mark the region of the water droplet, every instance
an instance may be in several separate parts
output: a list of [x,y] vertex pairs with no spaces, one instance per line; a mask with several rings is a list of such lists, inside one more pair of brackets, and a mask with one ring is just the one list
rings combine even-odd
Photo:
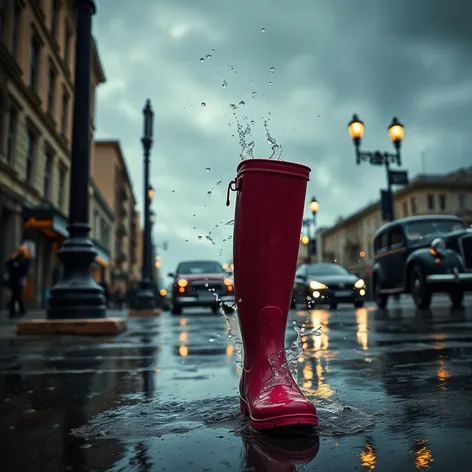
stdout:
[[198,237],[198,240],[202,240],[203,238],[200,234]]
[[222,182],[222,180],[219,180],[216,184],[217,186],[221,184]]
[[202,107],[206,107],[206,103],[204,102],[202,102],[201,105]]
[[197,229],[196,228],[196,226],[193,226],[193,230]]
[[266,31],[264,27],[262,27],[261,30],[261,32],[265,33],[264,32]]
[[212,195],[212,191],[211,190],[207,192],[207,196],[210,197]]
[[255,121],[253,120],[252,119],[250,123],[252,124],[250,125],[255,125]]
[[252,97],[253,99],[256,98],[257,94],[257,92],[252,92]]
[[206,60],[202,57],[200,59],[201,64],[202,63]]
[[235,104],[230,104],[230,108],[234,110],[238,109],[237,108],[237,105]]
[[215,49],[213,48],[212,47],[211,52],[215,52]]
[[209,342],[212,343],[216,340],[215,339],[211,337],[210,339],[209,337]]
[[209,53],[206,57],[206,59],[210,59],[212,57]]
[[271,86],[272,84],[272,82],[269,82],[268,85]]
[[205,172],[210,172],[211,170],[210,166],[209,168],[208,166],[205,170],[207,171]]
[[185,239],[185,243],[188,243],[189,242],[188,238],[186,241]]
[[239,104],[239,106],[244,106],[245,104],[245,102],[244,101],[240,101]]
[[227,82],[225,79],[222,84],[222,87],[225,88],[226,88],[227,84]]
[[263,61],[266,61],[266,59],[267,58],[263,57]]
[[274,73],[275,72],[275,68],[273,67],[271,67],[270,70],[271,73]]

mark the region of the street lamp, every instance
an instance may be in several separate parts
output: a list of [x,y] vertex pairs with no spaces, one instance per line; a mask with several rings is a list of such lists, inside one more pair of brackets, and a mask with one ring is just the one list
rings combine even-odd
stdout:
[[142,271],[140,284],[136,299],[136,310],[141,311],[151,311],[155,310],[155,297],[151,288],[152,270],[151,266],[152,262],[151,249],[151,210],[150,208],[151,200],[154,194],[154,190],[149,182],[150,151],[153,143],[153,113],[150,100],[148,99],[143,110],[144,122],[143,136],[141,140],[143,145],[144,157],[144,221],[143,242]]
[[396,184],[402,185],[407,183],[406,172],[390,171],[390,164],[396,164],[401,167],[401,155],[400,151],[402,142],[404,137],[404,127],[399,121],[397,117],[393,118],[388,130],[390,137],[395,149],[395,153],[375,151],[371,152],[361,151],[360,147],[365,128],[364,124],[359,118],[357,114],[354,114],[352,119],[348,125],[348,131],[354,143],[356,155],[356,164],[360,164],[363,161],[367,161],[372,165],[384,165],[387,173],[387,183],[388,189],[385,193],[387,204],[387,220],[392,221],[395,219],[392,189],[392,177],[396,177]]
[[70,191],[68,237],[58,254],[63,265],[63,274],[60,280],[51,290],[47,318],[55,320],[63,319],[106,318],[105,299],[103,289],[93,280],[90,269],[97,255],[94,246],[89,237],[90,228],[89,223],[90,142],[91,83],[92,61],[92,17],[97,11],[93,0],[76,0],[76,37],[73,120],[71,147]]

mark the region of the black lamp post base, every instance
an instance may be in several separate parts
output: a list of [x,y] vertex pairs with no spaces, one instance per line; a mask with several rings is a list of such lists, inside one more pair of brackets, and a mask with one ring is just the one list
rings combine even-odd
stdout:
[[[106,305],[103,289],[93,279],[89,268],[96,258],[95,248],[89,238],[80,235],[70,237],[64,244],[59,253],[64,269],[63,277],[51,290],[51,295],[47,312],[47,319],[94,319],[106,317]],[[77,228],[69,228],[70,233]]]
[[133,308],[136,310],[152,310],[156,308],[156,299],[155,295],[151,289],[146,281],[141,282],[139,290],[136,295],[135,305]]

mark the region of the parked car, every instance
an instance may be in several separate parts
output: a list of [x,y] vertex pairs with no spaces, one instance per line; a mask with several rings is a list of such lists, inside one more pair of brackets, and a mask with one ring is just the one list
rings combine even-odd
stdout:
[[343,266],[332,263],[317,263],[313,264],[304,264],[299,267],[295,275],[293,294],[291,306],[293,309],[299,304],[303,304],[310,307],[328,304],[331,309],[336,309],[339,303],[352,303],[356,307],[362,307],[364,303],[364,299],[366,292],[365,282],[360,277],[344,268]]
[[175,315],[180,315],[183,308],[190,307],[210,307],[215,314],[217,312],[221,302],[234,302],[234,291],[233,280],[229,278],[227,273],[219,262],[204,260],[191,261],[181,262],[178,266],[175,273],[169,273],[168,275],[173,278],[171,311]]
[[372,281],[375,300],[379,307],[386,307],[390,295],[408,293],[412,295],[414,302],[418,308],[426,309],[430,306],[432,294],[438,292],[448,293],[454,308],[462,305],[464,291],[472,291],[472,231],[460,218],[453,216],[416,216],[397,220],[385,225],[376,232],[373,243],[374,247],[375,263],[372,274]]

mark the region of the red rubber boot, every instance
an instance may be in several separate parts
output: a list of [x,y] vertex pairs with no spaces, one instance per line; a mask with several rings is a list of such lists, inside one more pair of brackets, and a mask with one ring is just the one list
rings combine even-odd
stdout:
[[284,161],[263,159],[249,159],[240,163],[237,170],[237,177],[228,188],[228,206],[230,189],[237,192],[234,225],[234,247],[233,251],[235,296],[238,309],[238,316],[244,351],[244,365],[240,385],[241,413],[250,417],[250,425],[258,430],[295,425],[316,425],[318,421],[314,405],[307,400],[292,377],[285,353],[285,333],[296,268],[307,183],[310,171],[309,167]]

